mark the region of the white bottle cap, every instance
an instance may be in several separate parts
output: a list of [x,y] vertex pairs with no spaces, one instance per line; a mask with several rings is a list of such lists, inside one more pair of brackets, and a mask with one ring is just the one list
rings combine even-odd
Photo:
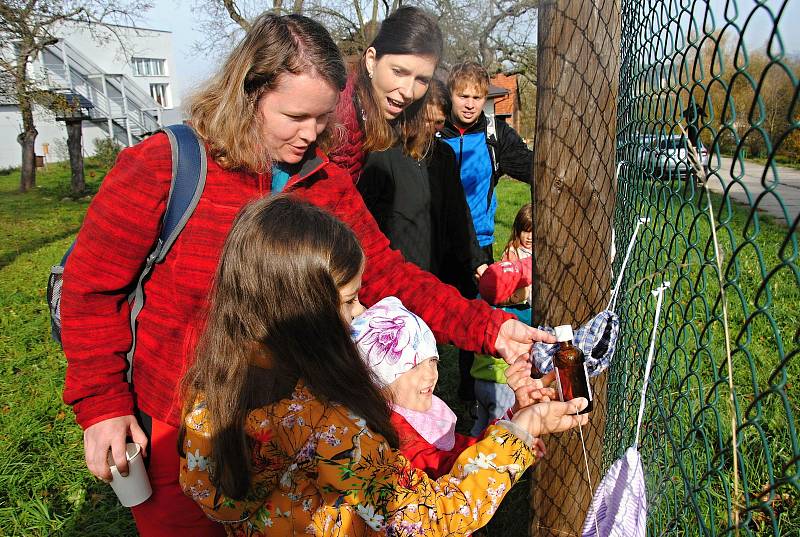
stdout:
[[573,330],[571,325],[562,325],[555,327],[555,334],[558,342],[563,342],[572,341],[574,336],[573,334]]

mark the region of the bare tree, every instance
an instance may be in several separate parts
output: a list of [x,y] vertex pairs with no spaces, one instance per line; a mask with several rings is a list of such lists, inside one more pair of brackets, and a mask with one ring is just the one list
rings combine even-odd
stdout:
[[321,22],[331,33],[346,55],[363,51],[374,36],[380,21],[402,4],[401,0],[285,0],[195,0],[194,6],[198,11],[206,14],[205,19],[201,24],[205,39],[201,42],[196,43],[196,48],[205,53],[211,52],[222,55],[241,37],[241,32],[249,29],[252,20],[262,13],[269,11],[282,14],[295,13],[303,14]]
[[194,48],[200,53],[223,57],[251,26],[251,21],[263,12],[271,12],[279,14],[296,13],[303,13],[306,8],[305,0],[194,0],[193,7],[197,12],[204,14],[198,29],[204,38],[194,44]]
[[93,25],[98,28],[108,28],[109,24],[124,22],[131,23],[133,14],[139,14],[150,8],[150,4],[142,0],[0,0],[0,75],[0,84],[4,86],[3,92],[17,102],[22,118],[22,131],[18,137],[22,153],[20,191],[26,192],[35,186],[35,141],[38,134],[34,121],[34,105],[41,104],[47,106],[52,104],[54,96],[33,77],[28,65],[39,56],[45,48],[58,43],[57,30],[63,24],[72,22]]
[[465,60],[477,61],[492,73],[521,74],[535,73],[536,57],[536,29],[538,0],[423,0],[420,4],[436,16],[445,36],[446,44],[444,63],[448,65]]
[[204,51],[227,50],[243,30],[249,29],[249,21],[264,11],[302,13],[322,22],[340,45],[345,55],[361,53],[375,36],[381,20],[403,4],[414,4],[428,10],[437,20],[444,33],[446,44],[445,56],[442,63],[446,67],[463,60],[477,60],[493,73],[520,74],[531,82],[535,82],[536,49],[536,19],[538,0],[421,0],[410,2],[399,0],[295,0],[290,5],[282,0],[195,0],[195,8],[207,14],[203,29],[207,38],[197,46]]
[[402,4],[401,0],[368,0],[364,2],[357,0],[328,0],[315,2],[308,5],[306,14],[320,21],[327,27],[345,55],[357,55],[363,52],[376,35],[381,21]]

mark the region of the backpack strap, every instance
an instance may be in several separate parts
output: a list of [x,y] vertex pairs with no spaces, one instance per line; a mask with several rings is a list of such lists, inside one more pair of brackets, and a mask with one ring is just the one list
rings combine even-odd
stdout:
[[172,174],[173,178],[162,226],[156,262],[161,263],[196,207],[203,192],[207,173],[207,158],[203,145],[192,128],[183,124],[166,126],[162,129],[169,138],[172,151]]
[[484,113],[486,120],[486,137],[493,173],[496,173],[499,169],[499,165],[497,161],[495,147],[498,143],[496,123],[496,118],[494,113]]
[[495,118],[495,113],[488,113],[484,112],[486,119],[486,134],[487,140],[491,143],[497,143],[497,138]]
[[195,209],[204,189],[207,172],[207,156],[202,143],[192,128],[186,125],[179,124],[164,127],[161,129],[169,138],[172,154],[172,180],[166,208],[162,221],[161,232],[156,246],[147,258],[145,266],[129,299],[131,303],[130,323],[132,338],[131,347],[126,356],[128,362],[127,379],[130,384],[132,380],[132,367],[136,344],[136,321],[144,305],[145,299],[143,286],[156,264],[162,262]]

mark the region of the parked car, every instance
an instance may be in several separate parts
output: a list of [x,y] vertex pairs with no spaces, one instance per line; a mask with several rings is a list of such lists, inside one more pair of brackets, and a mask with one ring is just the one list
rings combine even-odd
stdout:
[[[689,157],[688,142],[685,136],[679,135],[669,135],[665,137],[656,135],[650,142],[649,148],[645,147],[642,153],[642,163],[652,174],[655,179],[666,180],[689,177],[693,172],[693,167]],[[699,139],[697,148],[703,168],[707,170],[708,162],[708,152]]]

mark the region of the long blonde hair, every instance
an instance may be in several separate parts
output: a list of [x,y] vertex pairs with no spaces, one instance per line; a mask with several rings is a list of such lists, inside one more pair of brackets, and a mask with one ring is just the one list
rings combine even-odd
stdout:
[[[264,172],[270,168],[271,160],[263,141],[263,125],[257,106],[259,97],[275,88],[284,74],[314,74],[341,92],[346,82],[346,71],[341,54],[327,30],[320,24],[306,17],[298,15],[277,16],[267,12],[258,17],[243,39],[230,54],[222,68],[205,86],[190,98],[187,109],[191,124],[205,142],[210,146],[211,155],[224,169],[238,169],[254,172]],[[332,145],[334,125],[329,124],[326,129],[317,139],[316,144],[324,151]]]
[[[363,56],[356,67],[356,94],[364,113],[364,124],[365,138],[363,147],[365,152],[379,151],[387,149],[395,144],[399,138],[403,146],[404,153],[418,160],[425,156],[432,142],[431,132],[427,129],[425,115],[427,100],[427,94],[407,107],[396,121],[389,123],[384,117],[381,104],[375,94],[365,63]],[[415,7],[405,6],[400,8],[382,22],[379,32],[370,46],[376,50],[376,60],[387,54],[424,56],[433,58],[438,62],[442,55],[443,45],[442,33],[436,22],[424,11]],[[395,131],[393,123],[396,125],[398,132]]]

